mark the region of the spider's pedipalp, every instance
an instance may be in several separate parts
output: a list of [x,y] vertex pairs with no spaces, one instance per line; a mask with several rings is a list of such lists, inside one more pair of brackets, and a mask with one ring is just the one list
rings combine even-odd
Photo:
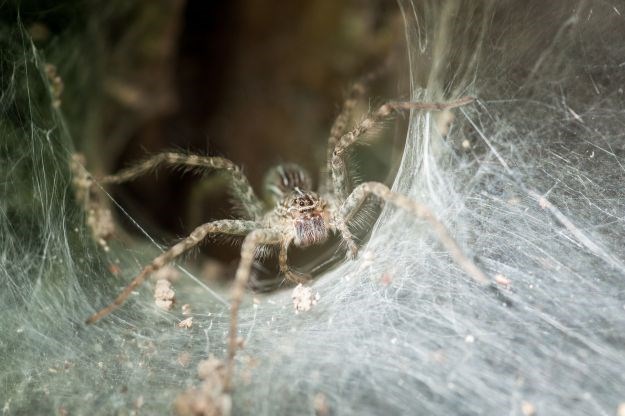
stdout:
[[362,204],[369,195],[373,195],[403,210],[408,212],[417,218],[424,220],[429,224],[434,235],[443,246],[453,259],[463,270],[468,275],[478,283],[484,285],[490,283],[490,279],[485,274],[472,260],[467,257],[450,234],[447,228],[434,214],[428,207],[409,198],[401,194],[392,191],[384,184],[377,182],[367,182],[357,186],[354,190],[348,197],[339,210],[336,221],[346,225],[349,220]]
[[381,106],[362,121],[350,131],[342,135],[335,145],[332,151],[327,154],[330,159],[329,164],[331,172],[334,194],[339,202],[343,202],[347,198],[348,190],[348,174],[345,161],[345,154],[349,147],[355,143],[357,139],[379,123],[393,117],[395,112],[412,110],[439,111],[451,109],[468,104],[474,100],[472,97],[464,97],[448,103],[412,102],[395,101],[389,102]]
[[256,195],[248,180],[239,167],[230,160],[220,157],[210,157],[206,156],[192,155],[170,152],[166,152],[151,157],[146,160],[128,168],[122,170],[115,174],[102,177],[99,182],[103,184],[120,184],[134,179],[150,171],[157,169],[160,165],[164,165],[172,167],[183,167],[192,170],[200,169],[202,170],[209,169],[226,171],[230,174],[232,181],[232,188],[236,197],[240,200],[246,212],[251,219],[259,220],[263,213],[263,205]]
[[207,235],[217,233],[242,236],[248,234],[260,226],[254,221],[232,220],[220,220],[204,224],[198,227],[186,238],[173,246],[165,252],[157,257],[148,265],[131,281],[111,304],[97,312],[87,319],[86,323],[91,324],[101,319],[123,304],[128,297],[136,288],[142,284],[149,275],[158,270],[188,250],[200,243]]
[[279,261],[280,273],[284,275],[289,281],[297,283],[301,283],[312,279],[312,276],[307,274],[294,271],[288,264],[288,249],[290,245],[293,241],[293,238],[285,238],[280,245],[279,257]]

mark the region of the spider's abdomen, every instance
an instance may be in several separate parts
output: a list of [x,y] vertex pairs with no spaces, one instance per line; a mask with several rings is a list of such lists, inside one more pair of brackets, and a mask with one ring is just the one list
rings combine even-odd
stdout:
[[264,182],[264,186],[267,196],[274,204],[282,200],[288,195],[297,190],[304,191],[308,191],[312,189],[312,181],[310,175],[300,166],[292,163],[277,165],[269,171],[266,176]]

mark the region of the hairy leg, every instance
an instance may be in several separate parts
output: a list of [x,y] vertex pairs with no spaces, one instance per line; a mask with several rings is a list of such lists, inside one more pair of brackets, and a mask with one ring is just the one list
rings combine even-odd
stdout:
[[[336,228],[341,234],[342,238],[344,242],[347,246],[347,258],[351,260],[355,259],[358,252],[358,246],[354,241],[353,236],[347,224],[348,224],[349,220],[345,218],[340,215],[336,215],[334,219],[334,223]],[[343,205],[343,206],[350,201],[349,197],[346,202]],[[357,209],[362,204],[358,204]]]
[[284,238],[281,233],[267,229],[258,229],[248,234],[243,242],[241,250],[241,258],[235,275],[235,279],[231,291],[231,299],[230,320],[228,352],[226,367],[226,374],[224,378],[224,391],[230,391],[234,367],[234,360],[238,347],[238,314],[241,302],[245,293],[245,289],[249,280],[255,252],[260,245],[281,243]]
[[154,156],[135,165],[122,170],[115,174],[102,177],[99,182],[103,184],[117,184],[129,181],[148,172],[157,168],[162,165],[176,167],[181,167],[191,170],[198,170],[211,169],[227,171],[231,177],[233,189],[236,197],[242,202],[243,206],[250,218],[255,220],[259,220],[263,213],[263,205],[256,195],[248,180],[237,165],[227,159],[219,157],[211,157],[195,155],[189,155],[178,153],[166,152]]
[[331,128],[328,140],[328,147],[327,151],[329,156],[330,156],[340,137],[345,133],[347,124],[352,116],[354,109],[366,92],[369,83],[376,78],[375,74],[371,74],[362,78],[362,79],[353,84],[347,97],[342,106],[341,111],[335,120]]
[[297,272],[290,268],[288,264],[288,249],[293,239],[286,239],[282,241],[280,247],[279,258],[279,262],[280,272],[289,280],[293,282],[300,283],[304,283],[304,282],[312,279],[312,276],[302,273]]
[[343,134],[345,134],[347,125],[348,124],[356,106],[362,99],[368,89],[369,85],[387,71],[391,61],[390,58],[378,69],[367,74],[353,84],[349,93],[342,106],[341,111],[335,120],[331,128],[328,140],[327,157],[327,171],[322,172],[321,178],[325,178],[326,182],[325,186],[326,190],[332,189],[331,168],[331,158],[333,150]]
[[355,188],[341,207],[337,216],[339,221],[346,225],[347,223],[369,195],[374,195],[382,200],[406,211],[418,218],[428,222],[434,235],[447,251],[453,259],[464,271],[468,275],[479,284],[487,284],[491,281],[485,274],[472,260],[467,257],[450,234],[445,225],[436,218],[434,214],[428,207],[413,200],[401,194],[391,191],[386,185],[376,182],[366,182]]
[[147,277],[202,241],[207,235],[211,234],[246,235],[256,230],[259,226],[256,222],[239,220],[221,220],[204,224],[198,227],[186,238],[173,246],[165,252],[157,257],[148,265],[131,281],[111,304],[97,312],[87,319],[86,323],[91,324],[106,316],[124,303],[124,302],[133,291],[144,282]]
[[348,186],[348,176],[345,160],[345,154],[349,147],[355,143],[357,139],[379,123],[393,117],[396,112],[413,110],[436,111],[446,110],[465,105],[473,101],[473,97],[464,97],[457,100],[447,103],[407,102],[388,102],[380,107],[363,120],[354,128],[340,137],[329,156],[329,164],[331,172],[333,184],[334,194],[340,204],[345,200],[349,191]]

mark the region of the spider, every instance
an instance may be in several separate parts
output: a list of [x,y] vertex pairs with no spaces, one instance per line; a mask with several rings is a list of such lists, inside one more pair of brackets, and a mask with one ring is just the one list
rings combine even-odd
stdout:
[[290,268],[287,259],[288,248],[293,245],[303,248],[323,243],[334,233],[339,234],[347,247],[347,258],[352,259],[357,255],[358,248],[348,227],[350,220],[369,196],[376,197],[410,213],[415,217],[429,223],[434,234],[453,259],[472,279],[481,284],[488,284],[488,278],[463,252],[444,226],[427,206],[391,190],[384,184],[376,182],[364,182],[350,191],[348,172],[345,159],[347,151],[365,133],[397,113],[411,110],[438,111],[450,109],[465,105],[473,101],[472,97],[465,97],[446,103],[391,101],[377,108],[350,130],[346,128],[354,107],[364,89],[361,84],[355,84],[350,95],[332,126],[328,147],[327,173],[324,184],[325,191],[313,192],[311,176],[296,164],[284,164],[271,169],[266,176],[265,187],[272,202],[272,207],[265,208],[239,167],[226,158],[170,153],[158,154],[137,165],[100,179],[100,184],[117,184],[128,181],[162,165],[195,169],[226,170],[230,175],[234,196],[240,201],[247,218],[212,221],[198,226],[185,238],[154,259],[128,284],[113,302],[88,318],[87,323],[94,323],[121,306],[128,297],[146,278],[198,244],[209,235],[222,234],[234,236],[244,236],[239,263],[231,291],[230,321],[224,390],[228,391],[235,355],[238,348],[237,337],[238,312],[249,279],[254,258],[258,249],[264,246],[278,247],[280,272],[291,280],[300,281],[303,276]]

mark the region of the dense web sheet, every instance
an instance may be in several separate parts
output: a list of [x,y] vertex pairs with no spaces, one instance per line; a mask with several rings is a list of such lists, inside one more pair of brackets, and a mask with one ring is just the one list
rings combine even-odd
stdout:
[[[400,3],[405,20],[414,100],[436,100],[468,94],[479,97],[476,103],[454,112],[455,119],[446,137],[440,114],[413,114],[395,190],[427,203],[448,226],[461,245],[496,283],[490,288],[479,288],[453,263],[424,224],[391,207],[385,208],[358,260],[344,263],[312,283],[321,299],[311,311],[294,315],[289,291],[257,296],[259,303],[246,302],[239,327],[246,346],[239,354],[233,405],[237,414],[322,414],[326,405],[332,414],[497,414],[527,415],[614,414],[625,399],[624,179],[625,147],[625,4],[615,1],[429,1],[404,1]],[[107,254],[91,241],[80,209],[73,200],[67,163],[73,148],[61,112],[53,107],[54,96],[43,58],[20,26],[2,27],[0,119],[0,300],[2,307],[0,345],[0,403],[6,414],[38,414],[66,410],[73,414],[107,414],[141,409],[146,413],[168,413],[177,394],[197,382],[196,363],[212,354],[223,358],[228,320],[226,298],[188,280],[188,290],[178,295],[193,306],[194,325],[190,330],[175,328],[183,315],[156,310],[148,286],[113,315],[94,326],[84,326],[84,319],[109,300],[160,249],[151,242],[140,248],[115,243]],[[106,271],[117,259],[123,272],[118,279]]]

